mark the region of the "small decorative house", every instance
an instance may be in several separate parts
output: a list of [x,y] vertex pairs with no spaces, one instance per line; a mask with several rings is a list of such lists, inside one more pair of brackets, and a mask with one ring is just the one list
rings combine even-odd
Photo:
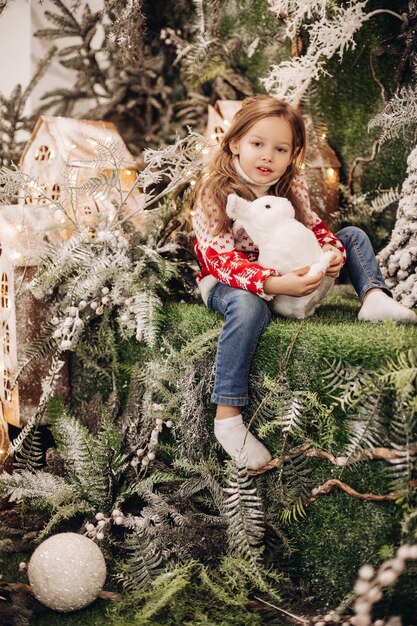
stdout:
[[204,135],[208,145],[208,147],[216,147],[221,141],[222,137],[227,130],[234,115],[241,106],[241,101],[237,101],[233,100],[229,101],[225,100],[218,100],[214,106],[209,105],[208,110],[208,118],[206,130]]
[[[50,214],[45,207],[21,205],[0,205],[0,322],[1,326],[0,339],[0,406],[4,421],[18,427],[24,426],[36,410],[42,391],[40,383],[48,368],[39,366],[34,373],[25,377],[11,390],[11,384],[15,377],[19,359],[23,356],[27,348],[37,336],[47,314],[47,307],[30,296],[17,302],[15,297],[32,278],[36,270],[32,259],[45,249],[44,235],[51,226]],[[58,394],[68,399],[69,391],[68,369],[64,367],[58,386]],[[52,231],[52,237],[57,234]]]
[[[96,176],[110,178],[116,171],[119,178],[122,192],[127,193],[132,187],[136,178],[137,165],[134,158],[125,145],[114,124],[107,122],[75,119],[42,115],[39,119],[23,152],[18,167],[37,181],[34,185],[34,192],[20,199],[24,204],[33,206],[44,203],[43,194],[57,202],[63,199],[64,187],[62,176],[66,162],[71,164],[71,180],[66,182],[66,186],[82,187],[88,180]],[[93,230],[97,225],[100,216],[114,210],[110,197],[102,192],[96,193],[90,188],[90,192],[78,193],[76,222]],[[103,170],[97,171],[95,164],[97,153],[100,145],[117,152],[121,166],[116,170],[116,165],[106,164]],[[140,208],[140,192],[136,190],[129,197],[126,210],[133,211]],[[139,228],[141,219],[132,219],[133,223]],[[69,230],[67,237],[72,234]]]
[[16,330],[14,303],[14,277],[13,266],[8,257],[6,250],[0,244],[0,467],[5,457],[9,444],[7,423],[19,425],[19,401],[17,389],[11,388],[17,367],[17,353]]

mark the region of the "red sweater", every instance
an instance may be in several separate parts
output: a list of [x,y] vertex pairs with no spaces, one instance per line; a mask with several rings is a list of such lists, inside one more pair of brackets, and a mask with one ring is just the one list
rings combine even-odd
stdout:
[[[197,258],[201,266],[201,270],[197,276],[197,282],[203,287],[201,281],[210,275],[215,279],[232,287],[244,289],[255,293],[266,300],[271,300],[273,296],[264,292],[263,285],[268,276],[277,274],[276,270],[260,266],[257,262],[258,256],[258,249],[245,231],[235,232],[231,229],[222,234],[214,235],[221,217],[221,211],[212,198],[204,190],[198,199],[193,219],[193,226],[196,234],[195,247]],[[328,243],[338,248],[343,254],[345,263],[346,257],[344,246],[329,229],[325,223],[310,208],[309,194],[304,179],[299,175],[293,182],[293,191],[304,204],[311,217],[311,228],[321,246]]]

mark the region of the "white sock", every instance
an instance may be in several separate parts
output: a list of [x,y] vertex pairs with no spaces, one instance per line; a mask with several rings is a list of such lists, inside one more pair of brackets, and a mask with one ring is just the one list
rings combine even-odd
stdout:
[[368,321],[375,322],[387,320],[391,320],[404,323],[417,323],[417,315],[411,310],[394,300],[381,290],[377,290],[369,294],[362,305],[357,318],[362,321]]
[[235,416],[223,419],[215,419],[214,424],[214,433],[217,440],[231,457],[237,460],[242,453],[242,459],[246,459],[246,465],[248,469],[256,470],[262,467],[271,460],[272,457],[266,447],[249,432],[243,422],[242,415],[240,414]]

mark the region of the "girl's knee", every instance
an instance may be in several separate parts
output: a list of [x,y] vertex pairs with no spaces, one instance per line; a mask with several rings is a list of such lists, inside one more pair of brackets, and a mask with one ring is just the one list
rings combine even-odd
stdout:
[[271,318],[271,312],[266,301],[255,294],[251,292],[243,290],[236,290],[237,293],[230,304],[229,313],[236,313],[243,322],[245,320],[249,322],[264,319],[267,326]]
[[353,239],[360,243],[364,241],[368,241],[369,239],[368,235],[362,229],[355,226],[347,226],[342,229],[335,234],[344,244],[344,241]]

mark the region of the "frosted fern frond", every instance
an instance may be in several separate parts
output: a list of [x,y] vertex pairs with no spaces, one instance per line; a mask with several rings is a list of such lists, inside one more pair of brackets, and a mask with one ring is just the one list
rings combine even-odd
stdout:
[[161,301],[157,295],[151,291],[144,291],[134,296],[131,308],[135,318],[136,334],[136,339],[139,341],[143,339],[151,346],[155,346],[157,329],[156,330],[157,314],[161,305]]
[[16,438],[10,442],[8,453],[10,455],[16,454],[21,448],[26,438],[31,434],[33,429],[37,427],[55,390],[57,384],[60,371],[65,363],[59,357],[59,353],[56,352],[53,356],[47,375],[42,381],[42,393],[37,407],[34,413]]
[[376,213],[380,213],[390,206],[397,203],[401,197],[401,193],[399,188],[392,188],[388,190],[380,192],[376,197],[371,200],[370,207],[372,212]]
[[77,191],[83,194],[87,197],[91,197],[103,201],[109,198],[115,182],[113,176],[109,177],[104,174],[100,174],[97,176],[88,178],[86,181],[77,186]]
[[56,327],[49,322],[47,322],[34,340],[27,349],[19,365],[19,369],[16,377],[16,381],[18,380],[22,371],[29,372],[37,365],[38,361],[45,358],[57,349],[57,339],[53,337],[53,333]]
[[124,588],[129,591],[138,590],[146,590],[151,588],[153,581],[161,572],[162,555],[152,542],[141,532],[136,532],[127,536],[121,546],[122,549],[128,553],[128,557],[119,567],[120,570],[117,579],[122,582]]
[[90,268],[92,263],[92,256],[90,248],[87,244],[88,240],[88,236],[85,232],[73,237],[60,245],[54,246],[49,246],[46,252],[38,258],[38,270],[28,287],[36,296],[37,292],[41,298],[44,291],[50,289],[77,270],[79,264],[86,265],[90,262]]
[[281,429],[283,433],[293,434],[297,432],[303,431],[304,424],[305,400],[303,392],[297,391],[291,394],[292,397],[289,397],[285,405],[281,420]]
[[124,148],[120,141],[113,139],[107,142],[101,140],[92,136],[90,140],[94,147],[94,156],[83,159],[78,159],[71,161],[71,154],[69,160],[69,165],[75,165],[78,167],[85,167],[99,170],[110,169],[119,170],[132,164],[132,161],[126,161],[126,153]]
[[73,486],[68,485],[64,478],[42,471],[34,472],[26,470],[10,474],[4,472],[0,474],[0,493],[3,497],[7,497],[13,502],[20,502],[24,500],[32,500],[37,507],[44,508],[52,508],[52,500],[72,498],[76,496],[76,492]]
[[415,130],[417,123],[417,85],[409,87],[404,87],[396,94],[391,99],[385,106],[383,110],[374,117],[368,124],[368,131],[377,128],[381,128],[381,134],[378,140],[381,144],[389,140],[400,136],[400,134],[411,127]]
[[283,465],[282,472],[282,481],[285,487],[285,490],[289,492],[293,498],[296,498],[308,495],[311,490],[311,468],[308,457],[302,451],[297,454],[289,454]]
[[246,468],[238,465],[234,465],[234,475],[227,480],[228,486],[224,488],[227,498],[224,506],[226,515],[229,525],[228,530],[229,544],[231,551],[251,561],[256,562],[259,556],[259,549],[264,533],[264,514],[262,508],[262,502],[253,483],[253,479],[248,476]]
[[[51,431],[61,454],[64,459],[70,482],[79,490],[80,496],[100,507],[107,505],[108,487],[109,487],[107,474],[109,462],[109,452],[112,452],[112,456],[118,452],[117,448],[113,450],[106,436],[101,433],[97,436],[91,433],[63,407],[61,411],[57,411],[51,420]],[[115,446],[119,445],[116,440]]]
[[349,438],[346,448],[346,466],[356,463],[358,454],[369,448],[381,446],[386,436],[386,426],[382,410],[383,404],[384,388],[380,381],[376,381],[373,386],[364,389],[360,392],[356,392],[356,396],[354,408],[354,412],[345,422],[347,434]]
[[15,472],[21,472],[25,470],[32,472],[34,472],[42,467],[43,452],[40,431],[34,426],[22,443],[20,449],[15,453],[14,457],[13,468]]
[[415,477],[415,472],[417,457],[417,435],[416,431],[417,421],[417,413],[410,409],[409,403],[402,400],[397,400],[394,407],[393,418],[390,422],[390,434],[391,446],[396,452],[396,459],[390,461],[391,465],[389,473],[391,479],[390,488],[393,490],[408,490],[410,481]]
[[365,372],[360,366],[355,366],[347,362],[335,358],[331,361],[324,359],[328,366],[324,371],[322,375],[326,390],[330,397],[336,398],[343,408],[351,404],[353,398],[361,388],[364,380]]

